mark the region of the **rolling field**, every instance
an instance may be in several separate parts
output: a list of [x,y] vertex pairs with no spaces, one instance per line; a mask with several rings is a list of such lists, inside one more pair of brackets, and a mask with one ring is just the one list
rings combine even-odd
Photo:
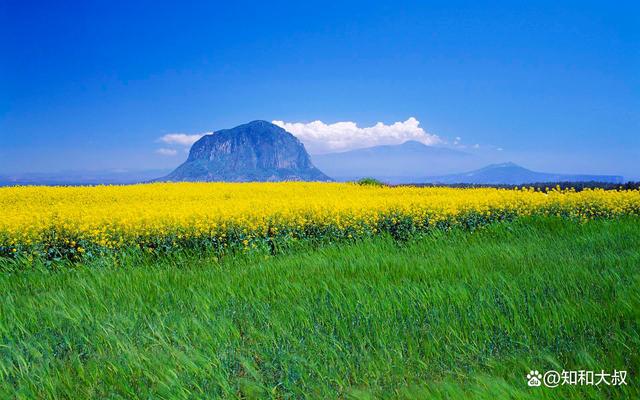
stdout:
[[[55,270],[43,264],[0,275],[0,398],[167,398],[418,398],[637,398],[640,336],[640,219],[632,217],[576,223],[557,217],[523,217],[510,222],[498,222],[472,232],[456,228],[446,232],[436,231],[401,243],[387,235],[331,246],[300,246],[273,257],[266,251],[218,257],[214,251],[196,254],[187,250],[160,256],[142,251],[122,252],[111,258],[98,257]],[[627,386],[528,388],[525,376],[531,369],[628,370]]]

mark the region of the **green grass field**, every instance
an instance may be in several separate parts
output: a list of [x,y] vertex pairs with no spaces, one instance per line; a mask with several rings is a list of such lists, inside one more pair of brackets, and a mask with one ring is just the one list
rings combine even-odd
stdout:
[[[435,234],[399,244],[386,237],[352,244],[299,249],[274,257],[258,254],[215,259],[211,256],[182,254],[160,258],[138,254],[121,255],[117,266],[110,260],[95,260],[81,266],[0,273],[0,398],[115,398],[175,399],[228,397],[265,398],[639,398],[640,355],[640,220],[632,219],[581,224],[555,219],[538,219],[495,224],[472,233],[459,231]],[[627,386],[528,388],[525,376],[531,370],[628,370]]]

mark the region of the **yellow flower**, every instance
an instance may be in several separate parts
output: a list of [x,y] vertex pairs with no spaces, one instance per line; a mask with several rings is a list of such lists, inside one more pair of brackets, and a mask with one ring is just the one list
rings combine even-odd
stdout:
[[[377,187],[338,183],[287,182],[274,184],[192,183],[83,187],[16,187],[0,188],[0,247],[15,249],[21,246],[29,248],[43,244],[67,243],[74,247],[81,243],[104,248],[115,248],[173,242],[178,237],[180,243],[194,239],[219,240],[223,246],[238,234],[244,234],[243,244],[246,248],[252,240],[278,235],[302,239],[315,232],[355,232],[359,235],[377,233],[388,228],[388,224],[400,226],[408,221],[425,229],[440,223],[447,226],[466,223],[464,219],[473,214],[477,220],[487,222],[509,216],[546,215],[562,215],[584,220],[600,217],[610,218],[622,215],[640,215],[640,191],[636,190],[562,190],[558,187],[541,192],[524,187],[518,190],[397,187]],[[78,247],[78,253],[84,253],[85,249]]]

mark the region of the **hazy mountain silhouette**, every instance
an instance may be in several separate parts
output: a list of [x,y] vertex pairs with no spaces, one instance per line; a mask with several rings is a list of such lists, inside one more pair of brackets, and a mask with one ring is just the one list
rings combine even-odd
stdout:
[[79,185],[124,184],[132,184],[146,182],[158,177],[169,172],[169,169],[133,170],[114,169],[110,170],[105,170],[67,171],[22,173],[4,174],[0,175],[0,186],[27,185]]
[[457,171],[463,171],[481,166],[482,162],[474,155],[453,149],[435,146],[429,146],[416,141],[408,141],[399,145],[383,145],[343,152],[318,155],[313,155],[312,159],[315,165],[334,179],[344,181],[353,180],[365,177],[371,177],[392,183],[413,182],[422,177],[451,173]]
[[529,183],[550,182],[591,182],[622,183],[624,180],[622,176],[608,175],[584,175],[535,172],[510,162],[507,163],[493,164],[477,170],[459,174],[453,174],[426,178],[425,182],[431,183],[454,184],[458,183],[471,184],[504,184],[517,185]]

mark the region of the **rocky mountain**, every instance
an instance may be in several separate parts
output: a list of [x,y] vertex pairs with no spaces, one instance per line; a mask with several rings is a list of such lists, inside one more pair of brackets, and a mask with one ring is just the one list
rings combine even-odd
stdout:
[[495,164],[473,171],[464,173],[432,177],[425,179],[429,183],[455,184],[459,183],[466,184],[497,184],[518,185],[530,183],[563,182],[591,182],[614,183],[622,183],[624,180],[622,176],[608,175],[579,175],[548,173],[532,171],[510,162],[509,163]]
[[403,183],[414,182],[425,177],[464,171],[482,166],[484,163],[476,155],[445,147],[431,146],[415,141],[408,141],[398,145],[383,145],[343,152],[318,155],[313,155],[312,159],[315,165],[337,180],[344,181],[355,180],[365,177],[372,177],[390,183]]
[[254,121],[234,128],[219,131],[203,137],[193,144],[187,160],[175,170],[158,181],[225,181],[229,182],[270,181],[330,181],[331,179],[314,166],[302,143],[290,133],[275,125],[265,121]]

